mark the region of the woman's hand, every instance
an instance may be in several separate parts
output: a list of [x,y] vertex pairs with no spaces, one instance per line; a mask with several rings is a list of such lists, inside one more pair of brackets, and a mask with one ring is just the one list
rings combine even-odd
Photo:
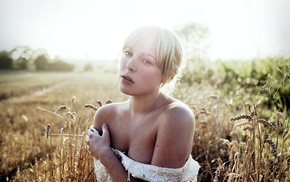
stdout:
[[102,126],[102,135],[95,129],[93,125],[87,130],[87,136],[86,141],[90,154],[97,159],[99,159],[104,155],[106,154],[106,151],[111,150],[110,147],[111,143],[110,142],[110,135],[109,130],[107,124],[104,123]]

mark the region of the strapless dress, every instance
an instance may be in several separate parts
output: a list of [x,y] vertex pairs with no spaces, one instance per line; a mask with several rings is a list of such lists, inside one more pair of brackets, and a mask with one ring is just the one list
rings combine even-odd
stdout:
[[[174,182],[193,181],[193,182],[197,181],[197,177],[200,166],[197,161],[196,161],[190,156],[183,167],[179,168],[170,168],[160,167],[148,164],[141,163],[130,158],[120,151],[115,149],[112,149],[115,154],[120,160],[125,169],[128,171],[128,181],[130,181],[130,175],[136,178],[152,182],[160,182],[167,181]],[[94,169],[96,176],[98,182],[111,182],[112,180],[105,168],[99,160],[94,159]]]

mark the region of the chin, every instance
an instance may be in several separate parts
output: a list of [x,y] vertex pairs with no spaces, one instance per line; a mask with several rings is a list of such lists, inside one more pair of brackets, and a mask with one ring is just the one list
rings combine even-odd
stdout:
[[119,89],[123,94],[130,95],[132,94],[132,89],[129,89],[121,85],[119,85]]

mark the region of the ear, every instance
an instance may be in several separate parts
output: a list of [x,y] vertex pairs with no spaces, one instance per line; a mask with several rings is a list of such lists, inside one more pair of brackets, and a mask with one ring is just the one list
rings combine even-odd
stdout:
[[161,85],[164,85],[167,81],[166,76],[164,75],[162,75]]

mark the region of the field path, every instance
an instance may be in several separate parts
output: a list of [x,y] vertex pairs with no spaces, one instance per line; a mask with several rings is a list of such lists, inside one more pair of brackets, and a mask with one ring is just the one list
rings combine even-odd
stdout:
[[42,95],[55,89],[64,86],[74,79],[79,75],[75,73],[38,73],[30,72],[20,73],[16,72],[6,73],[5,74],[1,72],[0,75],[0,102],[4,100],[9,100],[29,96],[38,95]]

